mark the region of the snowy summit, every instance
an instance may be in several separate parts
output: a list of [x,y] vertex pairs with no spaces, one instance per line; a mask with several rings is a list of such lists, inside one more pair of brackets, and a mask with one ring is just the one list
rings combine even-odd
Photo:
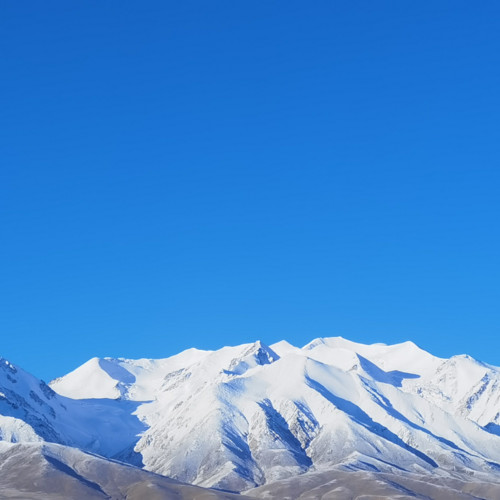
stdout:
[[208,351],[190,349],[166,359],[94,358],[48,386],[2,358],[0,365],[0,432],[3,441],[14,443],[55,443],[124,462],[190,484],[239,492],[268,485],[304,474],[316,474],[322,471],[418,474],[447,478],[460,473],[493,483],[500,470],[500,370],[464,355],[442,360],[411,343],[363,345],[338,337],[316,339],[300,349],[284,341],[268,346],[260,342]]

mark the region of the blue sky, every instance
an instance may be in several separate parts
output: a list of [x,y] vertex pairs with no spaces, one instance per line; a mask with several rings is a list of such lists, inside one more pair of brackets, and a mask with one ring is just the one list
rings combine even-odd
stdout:
[[0,8],[0,39],[2,59],[0,141],[1,164],[0,179],[0,319],[1,355],[47,380],[70,370],[93,356],[166,357],[188,347],[213,348],[261,339],[268,344],[284,338],[300,346],[315,337],[340,335],[362,343],[411,341],[441,357],[465,352],[500,366],[499,168],[500,164],[500,5],[496,2],[227,1],[145,2],[116,1],[50,2],[3,2]]

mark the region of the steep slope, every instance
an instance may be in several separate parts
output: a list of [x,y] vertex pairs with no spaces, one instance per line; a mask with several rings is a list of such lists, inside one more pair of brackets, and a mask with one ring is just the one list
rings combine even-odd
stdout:
[[22,442],[39,441],[45,440],[58,442],[63,439],[56,425],[56,410],[63,409],[55,392],[47,385],[11,363],[4,358],[0,358],[0,437],[2,441]]
[[273,482],[323,467],[339,466],[356,470],[419,473],[446,471],[451,474],[461,471],[498,475],[500,470],[499,401],[499,370],[466,357],[457,357],[447,360],[434,357],[410,342],[390,346],[357,344],[341,338],[317,339],[300,349],[283,341],[270,347],[259,342],[212,351],[189,350],[164,360],[95,359],[50,385],[64,396],[79,398],[115,398],[101,401],[126,409],[144,428],[137,436],[123,435],[121,446],[141,459],[146,469],[190,483],[238,491]]
[[138,454],[132,450],[140,434],[147,428],[134,414],[138,404],[133,401],[122,401],[107,399],[74,400],[57,394],[48,385],[1,357],[0,362],[0,440],[13,443],[42,442],[51,442],[73,446],[109,457],[123,459],[129,462],[142,465]]

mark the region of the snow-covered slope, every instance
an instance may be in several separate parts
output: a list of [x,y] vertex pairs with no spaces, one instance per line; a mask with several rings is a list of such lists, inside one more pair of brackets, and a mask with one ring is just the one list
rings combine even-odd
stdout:
[[347,470],[428,472],[437,470],[479,472],[497,477],[500,473],[500,370],[465,356],[442,359],[433,356],[410,342],[394,345],[362,345],[340,338],[315,339],[301,349],[282,341],[269,347],[259,342],[212,351],[189,350],[162,360],[93,359],[50,385],[61,397],[80,399],[82,404],[89,405],[93,397],[98,405],[108,404],[138,426],[136,436],[131,432],[122,435],[120,447],[101,446],[99,453],[111,455],[107,448],[128,450],[131,457],[140,458],[146,469],[190,483],[239,491],[307,472],[337,466]]
[[19,443],[40,442],[44,441],[73,446],[111,458],[118,458],[133,463],[142,465],[140,456],[133,449],[139,435],[147,428],[134,413],[139,404],[133,401],[123,401],[112,399],[99,399],[77,400],[58,395],[47,384],[0,357],[0,441]]

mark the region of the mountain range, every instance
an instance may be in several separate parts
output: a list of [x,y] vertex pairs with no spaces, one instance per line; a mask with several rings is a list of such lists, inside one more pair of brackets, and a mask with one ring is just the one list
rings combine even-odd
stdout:
[[[164,359],[93,358],[70,373],[47,384],[4,359],[0,359],[0,488],[6,498],[233,498],[240,494],[263,498],[359,498],[368,494],[397,498],[500,498],[500,369],[463,355],[443,360],[410,343],[364,345],[337,337],[316,339],[300,349],[284,341],[268,346],[260,342],[208,351],[190,349]],[[54,480],[64,489],[53,488]]]

